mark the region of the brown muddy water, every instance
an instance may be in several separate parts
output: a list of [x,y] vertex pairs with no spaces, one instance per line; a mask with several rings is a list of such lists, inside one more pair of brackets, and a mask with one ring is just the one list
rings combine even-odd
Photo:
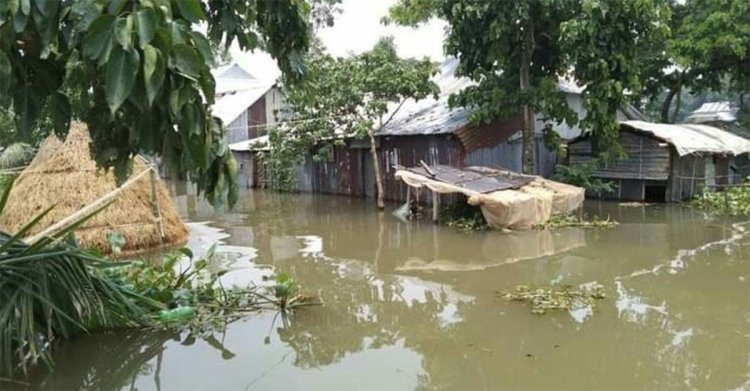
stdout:
[[[593,202],[586,205],[587,212],[618,219],[620,226],[604,230],[563,229],[555,231],[507,233],[489,232],[466,234],[425,222],[402,223],[387,213],[379,216],[370,200],[310,195],[285,196],[262,191],[246,191],[233,211],[220,213],[178,188],[177,203],[192,227],[190,247],[204,249],[217,240],[235,270],[225,276],[233,283],[256,281],[276,270],[291,273],[301,282],[304,291],[322,300],[323,306],[304,308],[285,320],[273,312],[259,313],[209,336],[146,332],[137,330],[94,334],[63,344],[55,353],[56,371],[40,371],[30,380],[34,389],[198,390],[307,389],[718,389],[750,389],[750,241],[741,224],[707,218],[694,210],[672,205],[629,207]],[[607,296],[596,309],[534,315],[527,304],[500,300],[496,292],[519,285],[582,284],[596,281],[605,287]]]

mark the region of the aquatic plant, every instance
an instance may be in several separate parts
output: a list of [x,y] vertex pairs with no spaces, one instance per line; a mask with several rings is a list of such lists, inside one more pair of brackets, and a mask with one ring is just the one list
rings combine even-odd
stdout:
[[[227,273],[227,269],[213,269],[209,267],[215,255],[216,249],[214,244],[203,258],[195,259],[191,250],[184,248],[165,255],[158,261],[134,260],[106,270],[106,277],[119,285],[157,303],[150,311],[151,325],[158,327],[181,328],[185,327],[195,332],[200,332],[223,326],[229,321],[240,318],[247,311],[259,310],[254,294],[258,287],[224,289],[218,278]],[[178,268],[178,264],[187,266]]]
[[610,218],[603,219],[595,215],[590,216],[586,215],[581,216],[573,214],[557,214],[555,213],[545,222],[536,226],[537,229],[543,230],[569,227],[590,228],[595,228],[600,229],[613,227],[619,224],[618,222],[608,219]]
[[[50,208],[33,218],[13,235],[0,231],[0,374],[9,375],[19,369],[25,372],[31,366],[40,361],[52,366],[50,349],[57,340],[71,337],[91,329],[145,324],[146,318],[138,296],[102,276],[99,271],[112,265],[104,259],[78,247],[69,238],[70,232],[94,214],[89,215],[53,236],[42,238],[33,243],[27,243],[20,239],[48,213]],[[0,200],[0,214],[4,208],[12,185],[6,188]]]
[[606,298],[603,286],[597,283],[581,285],[576,289],[569,285],[563,285],[558,288],[553,287],[545,288],[533,288],[523,285],[516,286],[514,291],[508,291],[498,292],[503,299],[511,301],[516,301],[531,302],[532,306],[532,313],[541,315],[551,310],[572,310],[589,307],[594,308],[597,301]]
[[294,278],[285,273],[280,273],[275,276],[275,283],[271,288],[274,297],[256,291],[257,296],[264,300],[261,304],[270,304],[282,311],[292,310],[299,307],[319,304],[314,302],[307,296],[301,294],[299,285]]
[[299,285],[295,279],[284,273],[275,276],[275,284],[267,287],[252,284],[243,287],[235,286],[228,288],[222,285],[220,278],[230,270],[217,266],[216,257],[216,245],[213,245],[201,259],[195,259],[192,251],[186,248],[165,255],[157,262],[141,260],[132,261],[106,271],[107,277],[116,283],[158,304],[150,313],[153,326],[181,329],[186,328],[195,333],[209,332],[216,329],[223,329],[228,323],[241,318],[248,313],[266,309],[292,310],[301,306],[312,304],[311,300],[299,292]]
[[488,230],[490,228],[481,211],[481,207],[469,205],[468,203],[459,201],[453,204],[442,206],[440,214],[441,221],[447,226],[467,233],[472,232]]
[[691,206],[710,213],[726,215],[750,215],[750,184],[746,183],[741,185],[727,188],[722,191],[705,191],[700,195],[696,196],[690,203]]

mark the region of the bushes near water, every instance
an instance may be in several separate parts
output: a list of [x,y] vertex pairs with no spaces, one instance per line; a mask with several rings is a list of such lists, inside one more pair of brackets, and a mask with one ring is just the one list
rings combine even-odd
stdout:
[[700,195],[693,199],[690,204],[693,207],[712,213],[727,215],[750,215],[750,184],[746,183],[738,186],[728,188],[722,191],[705,191]]

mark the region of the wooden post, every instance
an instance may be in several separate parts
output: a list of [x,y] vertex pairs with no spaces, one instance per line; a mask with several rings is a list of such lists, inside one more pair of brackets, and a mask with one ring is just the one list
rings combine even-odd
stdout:
[[439,202],[439,196],[438,192],[432,191],[432,207],[433,205],[432,213],[432,217],[433,223],[437,223],[438,222]]

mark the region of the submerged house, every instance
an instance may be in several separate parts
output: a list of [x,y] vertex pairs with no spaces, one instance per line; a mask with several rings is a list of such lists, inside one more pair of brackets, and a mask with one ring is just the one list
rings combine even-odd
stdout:
[[[621,121],[620,132],[620,143],[628,155],[594,172],[593,176],[613,182],[616,188],[615,193],[601,196],[622,200],[666,202],[677,202],[691,198],[705,188],[717,189],[740,182],[742,178],[737,169],[735,159],[750,154],[750,141],[724,130],[712,126],[693,124],[665,124],[640,121]],[[569,164],[573,166],[588,164],[595,155],[594,146],[590,137],[584,135],[568,144]]]
[[[430,165],[469,166],[497,166],[516,171],[521,171],[522,141],[521,137],[522,117],[475,126],[469,122],[470,109],[461,107],[451,108],[448,103],[449,96],[471,85],[471,80],[454,76],[459,60],[452,58],[441,64],[440,73],[433,79],[440,88],[438,99],[410,100],[404,103],[388,124],[375,134],[385,193],[383,199],[401,202],[406,198],[406,186],[394,176],[397,166],[414,166],[423,161]],[[303,163],[297,167],[297,191],[361,196],[376,196],[374,171],[369,150],[369,140],[348,138],[343,147],[336,147],[330,159],[325,162],[314,162],[311,156],[306,156]],[[243,167],[240,174],[248,187],[268,187],[266,170],[256,155],[265,147],[266,138],[257,139],[230,144],[230,148]],[[542,140],[542,130],[545,125],[537,116],[535,144],[536,172],[544,177],[551,174],[557,161],[556,153],[546,149]],[[569,105],[580,115],[584,115],[582,92],[577,85],[561,79],[557,87],[565,94]],[[554,127],[565,141],[580,136],[581,129],[563,123]],[[633,119],[633,112],[623,111],[617,114],[620,119]]]
[[279,109],[283,103],[283,96],[280,90],[273,81],[264,81],[257,78],[237,63],[229,65],[216,69],[212,72],[216,81],[216,101],[212,109],[215,116],[222,120],[226,128],[227,143],[234,143],[258,137],[265,134],[267,126],[275,122],[275,111]]

